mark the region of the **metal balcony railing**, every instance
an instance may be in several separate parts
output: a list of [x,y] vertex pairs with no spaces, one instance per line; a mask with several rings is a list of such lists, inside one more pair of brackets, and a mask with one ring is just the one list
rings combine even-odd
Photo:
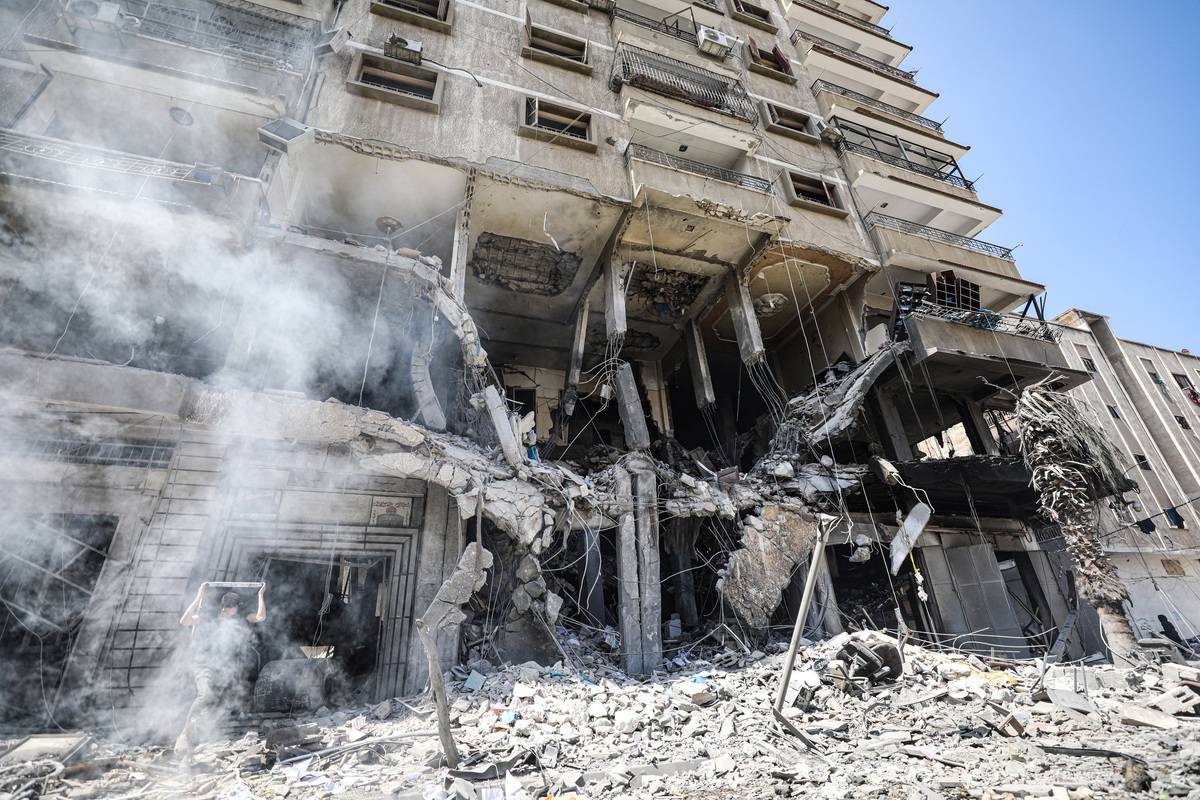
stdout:
[[299,65],[312,39],[309,31],[246,10],[222,9],[216,6],[209,10],[165,4],[152,0],[123,0],[122,10],[128,21],[136,20],[132,31],[148,36],[156,37],[261,63],[273,65]]
[[1010,313],[989,311],[985,309],[977,310],[964,310],[923,301],[911,310],[910,315],[934,318],[953,323],[980,329],[1056,343],[1061,340],[1061,330],[1041,320]]
[[676,38],[693,46],[698,46],[697,37],[694,31],[679,27],[665,21],[644,16],[628,10],[618,5],[612,9],[612,18],[621,19],[632,23],[667,35]]
[[628,159],[644,161],[736,185],[749,189],[765,193],[770,191],[771,182],[765,179],[666,153],[635,143],[630,143],[625,151]]
[[51,161],[68,166],[150,178],[158,178],[207,185],[218,182],[223,172],[219,168],[185,164],[76,144],[71,142],[0,128],[0,153],[11,153]]
[[872,211],[863,219],[868,228],[881,227],[918,236],[1005,260],[1013,261],[1012,248],[1008,248],[912,222],[881,214]]
[[838,149],[843,152],[853,152],[944,182],[969,190],[974,192],[974,186],[973,182],[958,175],[946,173],[930,167],[915,163],[891,154],[882,152],[872,147],[843,140],[837,143]]
[[793,34],[792,39],[793,44],[797,44],[797,40],[801,39],[811,44],[814,48],[821,49],[855,62],[875,72],[906,83],[915,84],[915,75],[858,52],[797,29]]
[[890,38],[890,30],[847,13],[831,6],[821,0],[795,0],[798,4],[836,18],[862,29]]
[[906,120],[939,133],[943,132],[941,124],[932,120],[889,104],[866,95],[829,82],[822,79],[815,81],[812,87],[813,92],[826,91],[840,95]]
[[622,44],[617,52],[610,81],[611,88],[616,91],[626,84],[674,98],[754,123],[758,120],[756,107],[743,86],[739,81],[660,54]]

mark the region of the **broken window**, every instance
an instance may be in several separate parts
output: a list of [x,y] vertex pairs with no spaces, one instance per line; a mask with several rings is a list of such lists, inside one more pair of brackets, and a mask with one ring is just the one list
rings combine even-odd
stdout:
[[371,4],[371,12],[380,15],[448,33],[450,32],[453,13],[453,8],[450,0],[374,0]]
[[980,289],[979,285],[956,276],[952,270],[929,275],[929,293],[933,303],[949,308],[976,311],[980,310]]
[[797,172],[787,171],[787,180],[784,185],[791,205],[834,210],[845,214],[845,206],[836,185],[820,177],[807,175]]
[[5,530],[4,547],[0,554],[0,645],[7,662],[4,703],[0,708],[0,719],[41,718],[45,697],[53,697],[62,679],[72,643],[90,603],[117,526],[118,517],[106,515],[42,514],[5,514],[0,517],[0,529]]
[[1191,430],[1190,425],[1185,417],[1179,415],[1175,415],[1175,419],[1183,430]]
[[1164,515],[1170,528],[1179,529],[1185,528],[1184,520],[1177,510],[1176,508],[1169,508],[1164,511]]
[[526,46],[521,50],[524,57],[553,64],[589,74],[593,71],[589,61],[588,41],[541,26],[532,24],[527,13],[525,30]]
[[748,66],[752,70],[771,77],[788,79],[794,81],[791,64],[788,58],[774,42],[770,49],[760,47],[752,37],[747,37]]
[[1134,454],[1134,458],[1137,466],[1144,471],[1152,471],[1152,468],[1147,458],[1142,454]]
[[773,24],[770,11],[766,8],[748,0],[732,0],[732,8],[731,15],[734,19],[772,31],[776,31],[776,26]]
[[804,141],[818,141],[818,136],[816,129],[815,118],[808,113],[792,109],[770,102],[764,101],[764,110],[767,121],[766,128],[770,131]]
[[347,82],[348,88],[358,94],[386,102],[398,103],[426,110],[438,111],[441,92],[441,72],[406,61],[370,53],[359,52],[355,55]]
[[596,147],[592,129],[592,115],[587,112],[533,97],[526,97],[523,101],[523,117],[518,133],[545,141],[567,145],[595,152]]
[[1121,419],[1119,412],[1116,406],[1108,405],[1107,408],[1110,414],[1113,419]]
[[1095,362],[1091,359],[1086,357],[1081,360],[1083,360],[1083,364],[1086,370],[1092,373],[1097,372],[1097,368]]

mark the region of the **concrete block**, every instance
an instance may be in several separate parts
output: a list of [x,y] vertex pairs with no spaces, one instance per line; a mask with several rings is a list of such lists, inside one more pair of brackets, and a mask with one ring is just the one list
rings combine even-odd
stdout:
[[617,404],[627,449],[636,450],[644,450],[650,447],[650,438],[644,412],[631,365],[626,361],[615,372]]

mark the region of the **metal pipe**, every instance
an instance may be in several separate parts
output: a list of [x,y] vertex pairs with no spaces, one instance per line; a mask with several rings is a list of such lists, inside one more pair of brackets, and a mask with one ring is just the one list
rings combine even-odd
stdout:
[[824,518],[818,522],[819,532],[813,547],[811,560],[796,621],[794,626],[787,657],[777,692],[774,706],[776,712],[782,712],[786,695],[794,667],[794,662],[804,630],[804,625],[814,590],[830,527]]

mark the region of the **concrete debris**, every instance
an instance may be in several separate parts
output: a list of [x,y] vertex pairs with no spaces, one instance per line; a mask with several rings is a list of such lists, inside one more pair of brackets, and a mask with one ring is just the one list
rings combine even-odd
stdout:
[[807,559],[818,532],[817,519],[796,503],[771,503],[764,505],[760,514],[746,516],[743,521],[741,547],[731,554],[727,565],[720,573],[718,588],[731,608],[745,624],[752,628],[766,627],[797,565]]
[[[334,712],[323,709],[272,731],[199,745],[195,768],[180,772],[163,749],[99,742],[67,767],[43,759],[22,761],[23,778],[39,780],[41,795],[77,798],[135,795],[314,798],[342,794],[402,798],[503,798],[802,797],[1085,798],[1151,792],[1158,796],[1200,797],[1200,724],[1147,707],[1157,693],[1123,679],[1112,680],[1107,667],[1073,666],[1092,686],[1087,714],[1058,704],[1071,696],[1035,691],[1042,674],[1037,662],[999,662],[907,644],[900,648],[883,633],[859,632],[800,648],[794,682],[805,689],[784,706],[782,719],[813,743],[810,749],[780,726],[771,709],[786,643],[776,640],[765,655],[698,643],[673,655],[653,677],[638,681],[622,673],[598,632],[555,627],[565,658],[549,667],[530,663],[499,667],[481,661],[470,671],[445,676],[449,721],[463,761],[456,770],[438,766],[438,743],[427,722],[432,704],[428,697],[402,699]],[[863,649],[877,655],[886,643],[904,666],[879,682],[866,677],[865,691],[851,689],[844,678],[861,674]],[[450,593],[456,598],[473,582],[467,579]],[[1108,741],[1121,741],[1120,752],[1102,748]]]

